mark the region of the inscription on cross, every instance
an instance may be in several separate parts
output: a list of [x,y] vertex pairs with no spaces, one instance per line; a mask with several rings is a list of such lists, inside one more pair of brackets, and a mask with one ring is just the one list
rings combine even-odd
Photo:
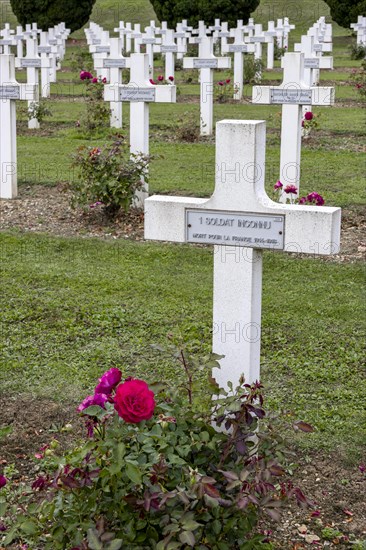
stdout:
[[210,199],[186,197],[152,196],[145,201],[145,238],[151,240],[179,242],[197,242],[217,245],[214,250],[213,341],[213,352],[225,357],[220,361],[222,370],[215,370],[214,376],[222,387],[226,387],[229,380],[236,386],[243,372],[247,383],[260,379],[260,352],[262,265],[262,248],[309,254],[315,253],[329,255],[339,250],[341,209],[337,208],[279,204],[271,201],[265,192],[265,143],[266,133],[264,121],[243,121],[223,120],[216,125],[216,183],[214,193]]
[[302,107],[306,105],[325,106],[334,105],[334,87],[313,87],[304,83],[304,53],[285,53],[281,61],[281,65],[284,70],[283,75],[283,82],[278,86],[253,86],[252,102],[260,104],[273,104],[282,105],[281,138],[280,167],[280,180],[284,186],[295,185],[299,191],[300,179]]

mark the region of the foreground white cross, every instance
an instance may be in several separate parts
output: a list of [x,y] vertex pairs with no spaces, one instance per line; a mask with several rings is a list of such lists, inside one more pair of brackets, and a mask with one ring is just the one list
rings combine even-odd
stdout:
[[200,128],[201,135],[212,135],[213,131],[213,100],[214,86],[213,69],[223,69],[231,67],[231,59],[227,57],[215,57],[213,51],[213,38],[205,36],[199,39],[199,56],[194,58],[184,57],[183,64],[184,69],[199,69],[200,73]]
[[17,197],[17,158],[16,135],[16,100],[20,100],[35,101],[38,94],[38,86],[33,84],[19,84],[15,78],[15,66],[14,55],[1,54],[0,57],[0,156],[0,198],[11,199]]
[[[130,151],[133,155],[138,154],[149,155],[149,103],[175,103],[176,99],[176,85],[154,85],[149,82],[149,56],[146,54],[131,54],[131,59],[130,82],[128,85],[115,85],[111,84],[104,87],[104,100],[111,102],[130,102]],[[144,200],[148,195],[148,188],[145,182],[144,189],[139,192],[135,200],[135,206],[141,206]]]
[[213,342],[213,352],[225,356],[220,362],[221,370],[215,370],[214,375],[219,384],[225,388],[230,380],[236,386],[243,372],[247,383],[260,379],[260,346],[262,278],[262,249],[278,250],[308,254],[335,254],[339,250],[341,209],[337,208],[279,204],[271,201],[265,192],[265,145],[266,133],[264,121],[242,121],[224,120],[216,124],[216,182],[214,194],[209,200],[189,197],[153,196],[145,200],[145,239],[162,241],[203,243],[217,245],[214,250]]
[[[304,66],[304,53],[287,53],[282,57],[281,64],[283,70],[283,82],[278,86],[253,86],[253,94],[252,99],[253,103],[282,105],[281,138],[280,169],[280,174],[279,178],[284,187],[294,184],[299,191],[300,179],[302,107],[306,105],[326,106],[334,104],[334,87],[310,87],[303,82]],[[286,193],[282,194],[282,200],[286,200]],[[298,193],[292,195],[298,197]]]

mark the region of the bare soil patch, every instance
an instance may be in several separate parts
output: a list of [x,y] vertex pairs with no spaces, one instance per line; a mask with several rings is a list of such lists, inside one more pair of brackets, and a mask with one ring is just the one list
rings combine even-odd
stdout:
[[[0,200],[0,231],[14,230],[19,232],[46,233],[54,236],[111,239],[130,239],[138,241],[143,240],[143,213],[138,210],[133,210],[127,214],[121,212],[113,222],[106,218],[101,207],[90,209],[86,212],[80,209],[74,210],[70,207],[70,193],[65,185],[61,184],[55,187],[50,187],[39,185],[28,187],[21,187],[18,198],[11,200]],[[366,258],[366,209],[361,207],[343,209],[342,216],[341,250],[340,254],[330,257],[328,261],[343,262],[352,262]]]

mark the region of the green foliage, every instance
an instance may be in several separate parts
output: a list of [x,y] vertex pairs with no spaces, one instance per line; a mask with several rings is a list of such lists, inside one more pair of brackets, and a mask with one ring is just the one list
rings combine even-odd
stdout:
[[47,105],[47,103],[43,101],[39,101],[41,102],[33,102],[29,105],[28,110],[28,120],[36,119],[40,123],[47,117],[52,117],[52,112]]
[[352,71],[351,78],[351,82],[353,85],[355,89],[362,98],[366,97],[366,60],[364,60],[362,64],[361,65],[361,69]]
[[351,48],[351,59],[358,60],[362,60],[366,58],[366,46],[362,44],[352,44]]
[[126,212],[131,205],[135,192],[143,187],[143,178],[146,174],[148,158],[142,155],[130,155],[128,146],[122,136],[116,136],[113,142],[105,145],[101,148],[80,146],[73,158],[73,164],[79,172],[80,178],[73,181],[70,185],[72,193],[72,207],[77,205],[85,207],[93,203],[100,203],[103,207],[107,216],[113,218],[122,207]]
[[97,131],[109,127],[110,115],[110,111],[109,104],[103,100],[104,83],[106,83],[99,79],[94,83],[92,79],[88,79],[84,81],[85,83],[85,91],[84,96],[86,108],[79,120],[79,128],[84,131],[86,136],[89,137]]
[[[152,418],[138,422],[127,422],[118,415],[113,402],[120,404],[118,390],[133,383],[127,380],[117,387],[119,381],[107,390],[111,392],[105,406],[92,406],[82,410],[89,436],[65,455],[60,454],[59,445],[50,445],[41,460],[42,472],[20,499],[21,510],[10,502],[6,520],[12,522],[13,528],[5,537],[5,546],[13,541],[42,544],[45,549],[59,550],[71,547],[111,550],[120,548],[161,550],[195,548],[216,550],[265,549],[264,537],[257,532],[258,521],[280,520],[280,510],[294,497],[300,506],[307,507],[310,503],[300,489],[292,485],[285,470],[286,451],[283,439],[274,429],[275,419],[267,420],[263,407],[262,386],[258,383],[248,386],[241,380],[237,390],[223,391],[210,377],[206,389],[209,400],[206,411],[202,409],[202,398],[196,387],[195,377],[199,371],[210,371],[217,363],[218,356],[211,355],[203,360],[193,359],[183,349],[170,348],[185,374],[183,386],[175,385],[174,389],[163,383],[150,385],[155,395],[155,408]],[[298,422],[297,429],[311,431],[309,424]],[[131,393],[130,400],[123,407],[134,408],[135,398]]]
[[64,0],[61,2],[58,0],[10,0],[11,7],[19,22],[23,26],[30,23],[37,22],[39,28],[45,30],[61,22],[65,22],[66,27],[74,31],[79,29],[88,22],[95,0]]
[[260,82],[263,65],[262,61],[260,59],[256,59],[253,54],[244,54],[244,84],[255,84]]
[[198,122],[198,118],[194,113],[185,112],[179,120],[176,130],[176,136],[180,141],[189,142],[193,143],[199,141],[200,137],[200,127]]
[[199,20],[204,20],[207,25],[213,25],[215,18],[220,17],[222,21],[228,21],[229,26],[235,26],[238,19],[243,19],[244,23],[247,22],[252,12],[256,9],[259,4],[259,0],[150,0],[156,14],[160,21],[167,21],[169,26],[175,27],[177,23],[183,19],[187,19],[190,25],[197,27]]
[[358,15],[366,15],[366,0],[325,0],[326,4],[330,7],[330,11],[332,19],[341,26],[349,29],[351,23],[356,23]]

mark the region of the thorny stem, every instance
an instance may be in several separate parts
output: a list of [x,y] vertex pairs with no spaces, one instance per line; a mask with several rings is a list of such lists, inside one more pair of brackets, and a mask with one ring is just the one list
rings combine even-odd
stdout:
[[183,350],[181,350],[180,353],[181,357],[181,361],[182,363],[188,378],[188,383],[187,390],[188,394],[189,404],[192,405],[192,385],[193,381],[192,380],[192,376],[185,358]]

